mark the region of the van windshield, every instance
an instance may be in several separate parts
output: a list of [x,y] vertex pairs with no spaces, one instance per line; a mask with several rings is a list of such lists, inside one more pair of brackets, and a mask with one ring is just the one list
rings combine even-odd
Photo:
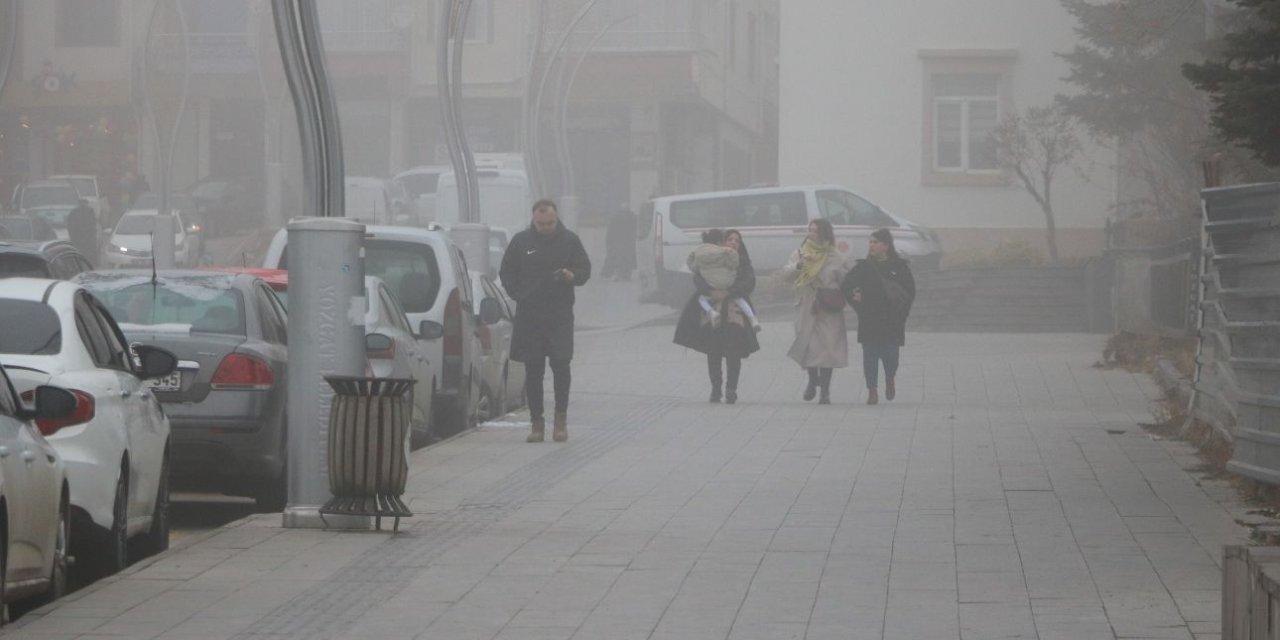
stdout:
[[803,191],[753,194],[673,201],[670,206],[670,218],[673,224],[681,229],[694,228],[742,228],[766,226],[803,226],[808,224]]

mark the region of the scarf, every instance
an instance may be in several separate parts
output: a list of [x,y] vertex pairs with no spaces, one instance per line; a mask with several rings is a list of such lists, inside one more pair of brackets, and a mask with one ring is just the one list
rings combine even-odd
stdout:
[[819,275],[833,249],[832,245],[824,243],[813,243],[806,238],[799,251],[805,266],[801,270],[800,274],[795,283],[796,288],[806,287],[817,281]]

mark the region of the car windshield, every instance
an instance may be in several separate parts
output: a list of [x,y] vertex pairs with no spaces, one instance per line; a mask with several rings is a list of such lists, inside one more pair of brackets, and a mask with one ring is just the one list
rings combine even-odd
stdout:
[[73,208],[60,207],[58,208],[45,208],[30,212],[32,216],[37,217],[54,226],[59,227],[66,227],[66,221],[69,214]]
[[243,295],[233,287],[231,278],[219,275],[203,275],[180,278],[163,278],[153,286],[149,277],[130,276],[126,278],[98,277],[81,278],[81,284],[96,295],[107,307],[124,330],[139,327],[164,330],[240,335],[246,335],[246,328]]
[[0,278],[7,277],[21,277],[50,278],[49,264],[41,257],[28,254],[6,253],[0,253]]
[[[122,217],[115,229],[115,233],[121,235],[146,235],[152,233],[154,229],[155,215],[127,215]],[[181,220],[175,217],[175,236],[181,232]]]
[[35,301],[14,299],[0,299],[0,325],[6,328],[0,332],[0,353],[5,354],[30,355],[49,355],[58,354],[61,349],[61,324],[57,313],[47,304]]
[[78,204],[78,197],[76,192],[69,183],[65,185],[53,185],[29,186],[22,190],[22,207],[26,209],[45,206],[65,205],[73,207]]

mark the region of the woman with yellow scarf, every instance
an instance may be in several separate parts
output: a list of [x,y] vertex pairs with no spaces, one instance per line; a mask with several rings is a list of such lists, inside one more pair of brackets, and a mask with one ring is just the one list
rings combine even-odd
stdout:
[[842,298],[839,293],[840,284],[847,270],[846,259],[836,250],[833,228],[828,220],[820,219],[810,222],[807,235],[801,247],[794,252],[783,271],[784,277],[796,287],[798,294],[794,322],[796,336],[787,355],[807,370],[809,380],[802,399],[809,401],[820,393],[819,404],[830,404],[830,385],[833,369],[847,367],[848,349]]

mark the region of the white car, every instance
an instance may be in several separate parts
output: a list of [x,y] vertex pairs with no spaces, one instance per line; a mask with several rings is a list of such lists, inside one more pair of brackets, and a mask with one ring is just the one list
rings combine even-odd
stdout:
[[[145,268],[151,266],[153,249],[152,244],[152,234],[157,214],[157,210],[132,210],[123,215],[110,234],[104,254],[101,260],[104,267],[130,268]],[[197,251],[192,247],[194,239],[184,222],[181,213],[174,211],[174,267],[193,266],[198,258]]]
[[474,352],[480,361],[475,365],[481,379],[481,393],[478,410],[480,417],[492,420],[523,406],[525,376],[524,363],[510,361],[510,354],[515,308],[515,303],[490,276],[474,271],[470,272],[475,300],[479,300],[476,318],[476,332],[477,344]]
[[397,183],[405,193],[413,211],[413,219],[409,224],[424,227],[435,218],[435,208],[437,188],[440,176],[444,173],[451,171],[451,167],[442,165],[425,165],[411,168],[398,174],[391,181]]
[[[22,395],[44,385],[60,386],[75,395],[77,424],[68,424],[47,437],[64,461],[70,490],[74,556],[100,561],[106,571],[119,570],[128,564],[128,538],[142,535],[144,546],[155,552],[168,547],[168,460],[170,425],[147,381],[165,379],[179,364],[172,353],[150,345],[129,345],[105,306],[80,286],[71,282],[25,278],[0,279],[0,357],[17,391]],[[88,545],[88,553],[78,551]]]
[[368,302],[365,318],[366,354],[371,376],[385,378],[410,378],[418,381],[413,388],[413,408],[411,416],[411,432],[417,433],[420,439],[428,435],[432,406],[431,382],[440,376],[427,354],[431,345],[416,338],[406,315],[396,298],[378,277],[365,276],[365,295]]
[[32,393],[34,409],[26,410],[4,371],[0,366],[0,539],[5,543],[0,549],[0,611],[7,604],[12,615],[15,607],[32,608],[65,595],[67,584],[69,525],[69,492],[62,460],[43,435],[73,424],[81,417],[76,414],[77,399],[71,392],[53,387],[41,387]]
[[78,174],[74,175],[64,174],[48,176],[50,180],[60,180],[70,182],[77,193],[79,198],[87,200],[92,208],[98,220],[103,220],[107,203],[100,193],[97,176],[88,174]]
[[[380,278],[407,315],[416,338],[428,344],[428,355],[437,374],[430,383],[419,382],[418,391],[433,391],[431,430],[433,437],[446,438],[475,425],[480,379],[472,364],[476,360],[472,357],[475,309],[465,258],[447,231],[395,226],[367,226],[363,245],[365,274]],[[270,269],[289,269],[288,236],[286,228],[277,232],[265,253],[263,266]]]

